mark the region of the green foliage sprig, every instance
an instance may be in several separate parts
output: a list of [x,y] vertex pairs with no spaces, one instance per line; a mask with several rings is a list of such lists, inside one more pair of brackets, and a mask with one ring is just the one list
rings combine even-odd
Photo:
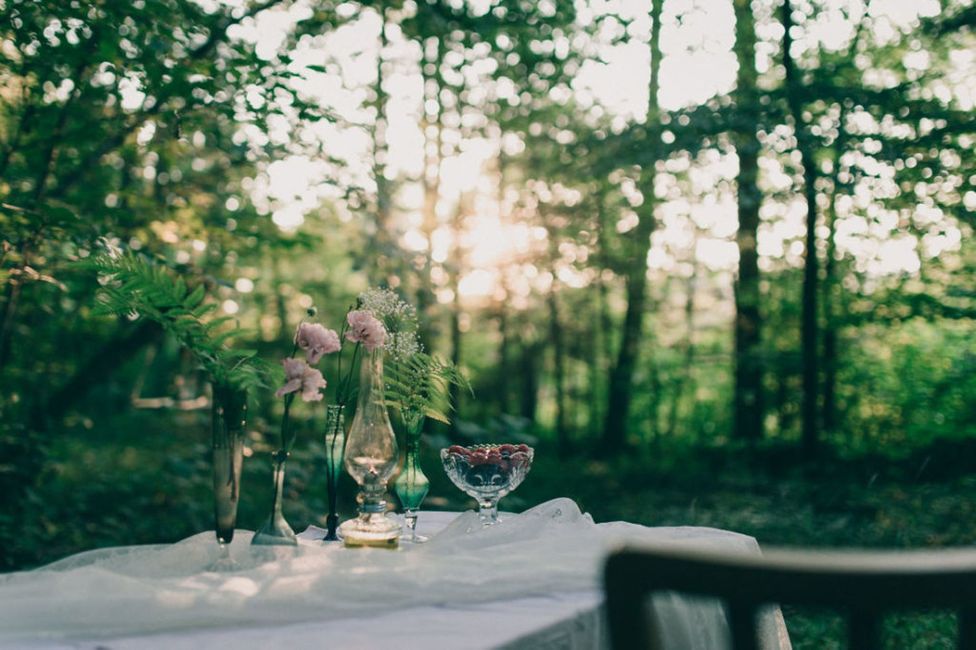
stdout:
[[100,286],[95,310],[97,314],[144,318],[157,322],[193,355],[216,389],[223,393],[231,389],[243,392],[266,386],[265,377],[269,369],[256,355],[256,350],[238,350],[228,347],[228,341],[240,332],[240,328],[225,328],[233,319],[229,317],[210,317],[217,307],[214,303],[206,302],[206,288],[202,283],[191,289],[184,279],[169,269],[135,253],[128,252],[117,254],[101,254],[83,262],[82,266],[99,273]]
[[398,410],[406,423],[412,415],[415,417],[424,416],[449,425],[450,421],[448,413],[453,407],[449,398],[451,385],[473,392],[467,379],[457,366],[438,357],[421,352],[417,352],[412,355],[389,365],[386,372],[386,401],[389,406]]

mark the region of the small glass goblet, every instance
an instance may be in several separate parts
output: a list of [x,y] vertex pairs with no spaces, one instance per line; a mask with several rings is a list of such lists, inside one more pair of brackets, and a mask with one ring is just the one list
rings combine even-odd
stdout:
[[498,523],[497,506],[499,500],[518,487],[530,469],[534,456],[534,450],[526,445],[503,444],[499,445],[477,445],[470,447],[454,445],[440,452],[445,471],[456,486],[477,501],[479,505],[479,516],[484,526],[488,526]]

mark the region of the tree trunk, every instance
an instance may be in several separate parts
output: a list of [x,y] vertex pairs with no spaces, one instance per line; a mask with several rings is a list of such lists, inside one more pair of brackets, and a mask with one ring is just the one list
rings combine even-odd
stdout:
[[[837,339],[837,304],[840,292],[840,285],[836,276],[836,240],[837,200],[840,195],[850,191],[850,185],[841,181],[841,159],[847,143],[846,121],[848,108],[846,102],[841,100],[837,126],[838,135],[834,143],[833,191],[829,205],[827,244],[823,293],[825,324],[823,336],[823,362],[824,366],[823,391],[823,427],[826,432],[833,433],[838,428],[838,419],[836,393],[837,375],[839,365]],[[862,17],[848,51],[848,56],[852,62],[857,54],[858,45],[863,34],[866,22]]]
[[773,393],[774,402],[772,405],[773,412],[777,415],[778,428],[780,432],[788,432],[793,428],[793,424],[795,420],[795,414],[792,409],[793,407],[793,396],[795,392],[795,387],[791,385],[790,376],[793,373],[782,373],[777,373],[777,377],[775,381],[775,389]]
[[686,335],[684,344],[682,364],[675,386],[667,424],[667,435],[670,437],[674,435],[677,429],[681,402],[691,383],[694,359],[694,330],[695,296],[699,267],[696,255],[697,232],[692,244],[692,273],[686,283],[686,297],[684,309]]
[[367,271],[371,284],[386,284],[393,287],[400,281],[394,270],[395,258],[394,250],[395,244],[392,233],[392,188],[385,175],[388,155],[387,131],[388,123],[388,95],[383,87],[385,79],[383,54],[388,44],[386,29],[386,7],[384,2],[380,2],[376,9],[381,19],[376,65],[375,100],[376,118],[372,128],[372,173],[376,187],[374,232],[371,233],[370,252],[368,257],[371,261],[367,266]]
[[664,384],[659,360],[653,354],[653,342],[647,341],[651,352],[647,361],[650,393],[649,397],[648,414],[645,439],[652,441],[655,445],[659,445],[661,432],[660,418]]
[[502,301],[498,306],[499,347],[498,352],[498,380],[496,385],[499,413],[510,413],[509,386],[512,376],[509,360],[510,354],[510,341],[508,312],[506,302]]
[[834,194],[831,200],[828,222],[828,237],[827,258],[825,264],[824,291],[823,293],[825,324],[823,335],[823,360],[824,370],[823,393],[823,428],[829,434],[837,428],[836,386],[838,362],[836,318],[835,300],[836,296],[836,250],[835,239],[837,182],[834,182]]
[[760,203],[762,198],[758,185],[758,160],[760,145],[757,134],[759,121],[757,79],[755,64],[755,24],[749,0],[735,0],[736,30],[735,50],[739,66],[735,96],[739,126],[733,136],[739,161],[738,189],[737,193],[738,219],[737,243],[739,251],[738,274],[734,286],[736,314],[734,327],[735,353],[733,412],[733,434],[736,438],[754,442],[763,436],[763,403],[762,388],[763,366],[761,352],[760,282],[757,245]]
[[442,82],[440,69],[443,52],[442,39],[436,38],[422,45],[421,65],[424,87],[424,115],[423,119],[425,143],[423,185],[424,198],[421,229],[427,245],[420,274],[420,281],[417,290],[417,305],[420,339],[425,348],[432,351],[437,332],[432,311],[436,304],[431,275],[433,264],[432,254],[433,235],[438,225],[437,209],[439,198],[441,175],[441,155],[443,130],[440,97]]
[[802,445],[809,452],[815,451],[819,443],[819,428],[818,409],[819,389],[818,347],[819,338],[817,308],[818,276],[817,234],[816,182],[817,170],[813,155],[810,135],[805,123],[802,104],[798,95],[801,85],[790,50],[793,40],[791,35],[792,21],[792,9],[790,0],[784,0],[781,10],[781,19],[785,31],[783,43],[783,59],[788,106],[792,118],[795,136],[803,168],[806,214],[805,251],[801,306],[802,404]]
[[[460,306],[460,298],[457,291],[457,283],[456,280],[453,284],[455,295],[451,315],[451,361],[456,367],[460,367],[462,356],[462,334],[460,324],[461,307]],[[451,403],[455,410],[455,414],[459,417],[461,413],[461,397],[462,393],[460,389],[457,385],[452,383],[449,389]],[[456,431],[456,424],[457,417],[451,419],[451,427],[452,431]]]
[[837,429],[838,421],[837,414],[836,391],[838,364],[837,329],[837,302],[839,290],[836,267],[836,240],[837,200],[842,191],[841,174],[841,157],[846,143],[845,132],[846,108],[842,102],[838,122],[838,136],[835,142],[835,151],[832,190],[827,221],[827,246],[822,299],[824,307],[823,358],[824,373],[823,382],[823,417],[822,424],[825,432],[832,433]]
[[[504,268],[502,269],[500,282],[503,293],[503,298],[497,302],[499,337],[498,362],[499,380],[497,384],[497,392],[500,413],[510,413],[509,390],[509,383],[511,376],[509,365],[510,348],[509,313],[508,309],[510,290]],[[497,199],[499,223],[503,225],[507,223],[507,215],[505,209],[505,158],[499,138],[499,151],[497,161],[498,175]]]
[[608,374],[613,354],[612,328],[613,324],[610,312],[608,283],[602,272],[611,268],[609,245],[605,232],[613,226],[607,222],[605,191],[601,190],[597,198],[597,242],[601,272],[597,280],[597,307],[595,331],[599,334],[594,337],[593,346],[592,392],[593,400],[591,411],[591,434],[595,441],[600,440],[601,428],[606,422],[600,416],[607,404],[607,398],[603,395],[604,379]]
[[589,387],[589,398],[590,402],[587,409],[588,419],[588,434],[591,439],[598,440],[601,426],[601,388],[603,381],[603,357],[601,353],[604,339],[608,333],[602,330],[601,316],[604,309],[604,282],[601,276],[596,279],[596,307],[592,312],[592,325],[593,337],[589,349],[589,374],[587,380]]
[[[452,224],[452,228],[454,240],[454,248],[451,254],[452,266],[449,270],[450,285],[453,295],[451,310],[450,330],[451,338],[451,361],[457,367],[461,367],[462,351],[462,337],[461,324],[462,306],[459,288],[461,275],[463,267],[463,251],[461,247],[461,231],[468,198],[462,195],[457,206]],[[459,417],[461,412],[461,388],[455,384],[451,384],[449,390],[451,403]],[[452,418],[451,429],[456,432],[456,418]]]
[[[556,398],[556,420],[555,424],[558,455],[562,457],[568,456],[570,449],[570,443],[567,419],[565,381],[565,350],[556,290],[556,283],[554,279],[547,298],[549,310],[550,341],[553,352],[554,379]],[[553,274],[555,279],[555,268]]]
[[538,400],[538,365],[536,357],[538,353],[538,344],[532,343],[523,346],[520,357],[519,370],[521,390],[520,415],[531,422],[535,423]]
[[638,225],[628,234],[631,265],[626,276],[627,304],[617,359],[610,372],[607,409],[603,439],[603,450],[607,453],[619,452],[626,444],[626,431],[633,391],[633,378],[638,359],[639,343],[642,336],[646,302],[647,268],[647,257],[651,242],[650,237],[655,227],[654,209],[656,204],[655,193],[656,163],[661,155],[658,94],[661,57],[660,42],[660,22],[663,0],[652,0],[650,15],[652,23],[650,42],[651,57],[647,121],[647,132],[652,153],[651,160],[642,171],[640,179],[644,202],[640,209]]

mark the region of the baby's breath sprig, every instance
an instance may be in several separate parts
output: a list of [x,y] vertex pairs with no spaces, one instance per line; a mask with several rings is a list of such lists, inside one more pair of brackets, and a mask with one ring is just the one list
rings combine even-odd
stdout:
[[449,412],[453,407],[449,398],[449,387],[453,385],[470,391],[471,387],[467,380],[456,366],[424,351],[418,336],[418,322],[416,310],[413,306],[401,299],[394,290],[386,288],[370,288],[359,295],[358,307],[369,312],[383,323],[388,333],[384,347],[390,361],[385,366],[386,399],[388,406],[398,411],[403,422],[419,421],[426,417],[449,424]]
[[416,331],[418,325],[416,310],[412,305],[406,302],[392,289],[372,287],[360,293],[358,301],[360,309],[368,311],[382,322],[388,334],[395,334],[401,332]]

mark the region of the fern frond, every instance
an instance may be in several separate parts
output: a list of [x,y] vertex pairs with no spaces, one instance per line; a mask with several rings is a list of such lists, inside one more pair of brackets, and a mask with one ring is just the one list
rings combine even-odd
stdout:
[[95,310],[97,314],[144,318],[157,322],[189,351],[214,385],[224,390],[245,390],[265,386],[267,366],[258,360],[254,350],[233,350],[227,344],[230,338],[241,335],[241,328],[223,329],[233,320],[230,316],[203,320],[216,309],[216,305],[206,301],[206,288],[201,284],[190,288],[182,277],[142,256],[130,252],[117,255],[98,255],[79,263],[79,267],[98,273],[101,288],[97,298]]
[[386,365],[385,390],[388,405],[400,411],[401,415],[408,412],[422,413],[427,417],[449,425],[450,419],[448,413],[454,406],[450,401],[450,389],[453,385],[470,392],[471,388],[467,379],[455,365],[438,357],[418,352],[410,357]]

